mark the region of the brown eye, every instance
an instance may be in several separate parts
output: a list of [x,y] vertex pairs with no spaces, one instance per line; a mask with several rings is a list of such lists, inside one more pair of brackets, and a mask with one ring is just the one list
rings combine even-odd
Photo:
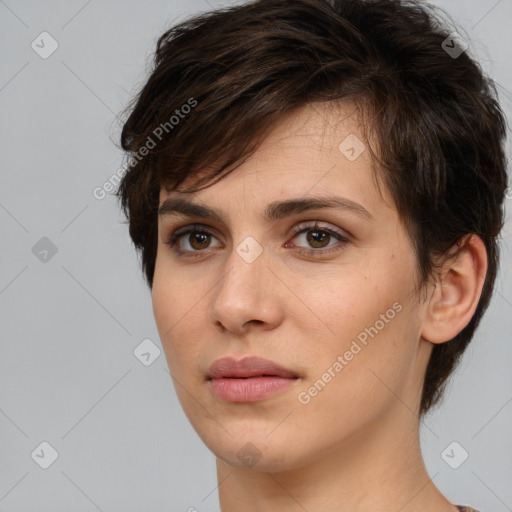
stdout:
[[[312,255],[321,255],[330,252],[341,250],[342,246],[349,241],[347,237],[340,233],[332,229],[318,225],[318,223],[305,225],[304,224],[297,226],[293,239],[300,239],[302,236],[305,240],[305,244],[310,247],[310,249],[295,245],[300,253]],[[337,239],[338,243],[329,244],[331,240],[335,242]]]
[[[179,255],[183,255],[200,256],[207,249],[211,246],[212,239],[217,239],[214,235],[202,227],[194,225],[195,226],[186,226],[178,229],[170,234],[170,235],[165,243],[173,248],[174,252]],[[189,247],[185,247],[187,243]],[[184,235],[190,235],[187,237]]]
[[199,250],[206,249],[210,243],[211,235],[200,232],[194,232],[189,236],[188,240],[190,244],[194,249]]
[[313,247],[318,248],[324,248],[326,240],[328,241],[331,237],[331,235],[325,231],[319,230],[311,230],[307,232],[307,240]]

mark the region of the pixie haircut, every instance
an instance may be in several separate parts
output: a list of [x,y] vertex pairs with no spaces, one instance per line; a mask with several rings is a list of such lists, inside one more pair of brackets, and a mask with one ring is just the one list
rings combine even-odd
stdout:
[[457,55],[446,50],[455,46],[452,31],[433,5],[411,1],[373,0],[259,0],[189,18],[165,32],[157,42],[153,69],[145,85],[129,106],[120,140],[127,157],[125,173],[116,193],[128,221],[130,237],[141,256],[141,263],[148,285],[152,288],[157,248],[159,189],[177,190],[186,180],[196,186],[180,190],[194,192],[219,180],[246,160],[283,117],[312,102],[351,103],[364,117],[364,131],[371,131],[378,148],[370,154],[390,193],[416,253],[419,284],[423,285],[435,277],[441,257],[449,258],[463,247],[469,233],[480,236],[487,250],[488,268],[477,310],[468,325],[450,341],[434,346],[425,375],[420,406],[421,416],[439,401],[448,378],[471,339],[490,300],[498,268],[498,236],[504,221],[503,205],[507,183],[505,151],[506,122],[498,102],[494,82],[484,74],[478,63],[465,51]]

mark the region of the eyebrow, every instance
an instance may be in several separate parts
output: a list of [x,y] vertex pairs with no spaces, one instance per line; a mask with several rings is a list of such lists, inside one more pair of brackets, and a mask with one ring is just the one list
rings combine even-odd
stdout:
[[[369,220],[375,220],[373,216],[360,204],[345,198],[330,196],[323,196],[319,197],[310,197],[291,199],[269,203],[266,207],[263,213],[263,218],[269,222],[281,219],[294,214],[316,209],[333,208],[341,209],[365,217]],[[209,219],[224,223],[224,220],[221,213],[207,206],[192,202],[186,199],[179,197],[172,197],[164,200],[157,211],[160,218],[165,216],[176,215],[196,217],[203,219]]]

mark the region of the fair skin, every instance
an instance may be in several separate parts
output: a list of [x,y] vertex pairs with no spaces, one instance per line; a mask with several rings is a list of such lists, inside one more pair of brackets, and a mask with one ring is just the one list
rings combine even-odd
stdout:
[[[216,210],[222,221],[167,213],[159,216],[159,237],[152,295],[155,319],[179,400],[194,429],[216,457],[221,512],[358,512],[378,510],[382,512],[455,512],[455,507],[437,489],[427,474],[420,451],[418,412],[425,370],[433,345],[453,338],[469,321],[478,303],[487,264],[484,246],[478,237],[471,237],[465,249],[442,267],[438,282],[417,291],[418,273],[415,252],[385,187],[379,193],[372,178],[370,152],[366,150],[352,162],[337,147],[351,133],[364,140],[354,110],[346,107],[335,125],[328,109],[318,105],[305,107],[285,118],[242,165],[213,185],[191,194],[161,189],[160,200],[179,197]],[[293,370],[300,376],[287,388],[263,400],[247,403],[224,402],[212,393],[206,376],[212,362],[227,355],[239,359],[247,355],[263,357]],[[270,202],[329,195],[345,198],[363,207],[369,215],[346,208],[321,208],[294,213],[269,221],[261,215]],[[208,230],[211,236],[189,233],[181,236],[174,248],[185,252],[181,258],[165,241],[175,229],[196,224]],[[250,264],[236,252],[237,247],[250,235],[263,250]],[[359,334],[377,324],[378,333],[351,358],[348,352]],[[304,395],[331,367],[330,379],[321,391]],[[256,454],[251,463],[240,457],[249,442]],[[345,236],[346,242],[324,232],[324,227]],[[304,224],[309,230],[295,235],[292,228]],[[344,369],[331,370],[341,354]],[[385,322],[375,323],[395,305]],[[306,404],[298,400],[299,394],[311,398]]]

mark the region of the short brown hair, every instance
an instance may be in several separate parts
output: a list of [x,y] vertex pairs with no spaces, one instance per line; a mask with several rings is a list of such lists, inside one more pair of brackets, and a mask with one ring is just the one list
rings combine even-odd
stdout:
[[426,372],[420,410],[422,415],[439,400],[447,379],[471,339],[490,300],[498,267],[498,236],[503,224],[503,204],[507,183],[504,143],[506,127],[493,81],[483,73],[478,63],[465,51],[456,57],[445,50],[451,31],[432,5],[413,1],[367,0],[261,0],[193,17],[166,31],[158,40],[152,73],[132,105],[122,130],[121,143],[129,158],[126,171],[117,193],[129,222],[130,237],[142,256],[142,265],[148,284],[152,287],[157,247],[157,215],[160,187],[177,188],[188,178],[195,177],[195,191],[232,171],[249,156],[281,117],[310,102],[355,101],[370,115],[379,146],[378,164],[416,251],[422,283],[433,275],[436,256],[445,254],[468,234],[477,234],[487,249],[488,269],[479,304],[470,322],[455,338],[434,347]]

